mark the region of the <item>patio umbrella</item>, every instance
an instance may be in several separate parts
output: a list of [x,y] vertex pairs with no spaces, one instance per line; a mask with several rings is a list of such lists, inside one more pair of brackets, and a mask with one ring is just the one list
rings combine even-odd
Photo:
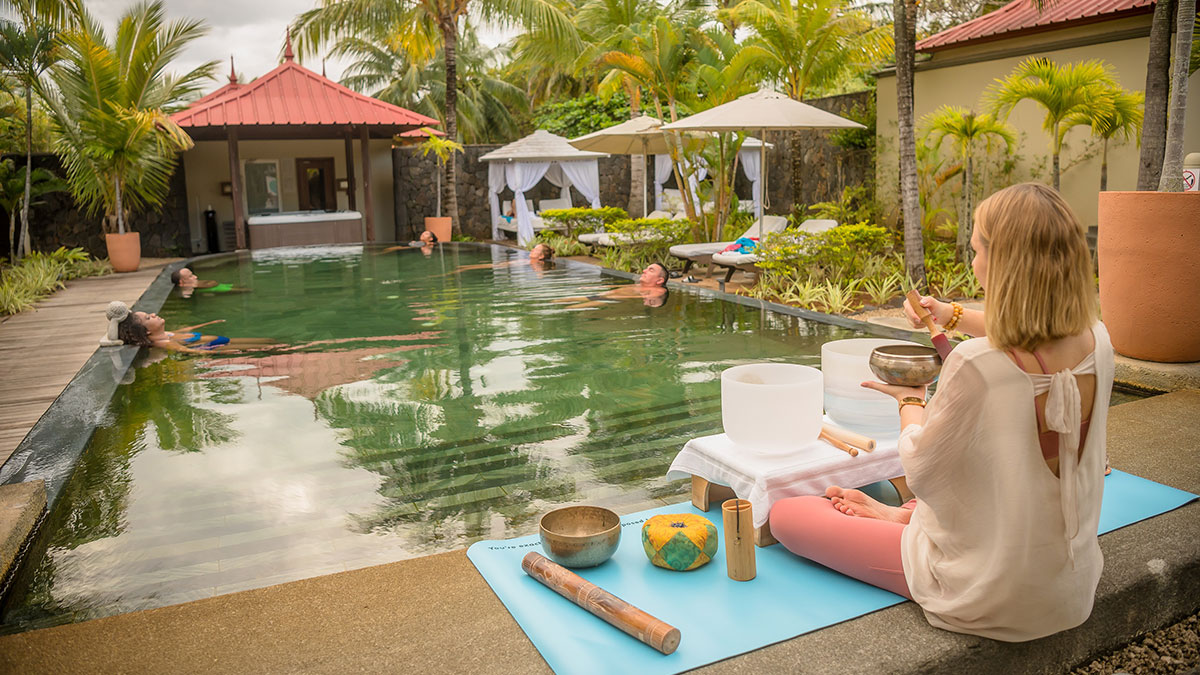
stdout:
[[[768,89],[762,89],[730,102],[660,127],[661,131],[704,131],[729,132],[755,130],[762,136],[767,131],[806,129],[827,129],[866,128],[860,124],[795,100],[781,93]],[[760,159],[764,174],[760,184],[760,201],[765,205],[766,178],[765,173],[766,163],[765,158],[766,144],[761,144],[760,149]],[[759,236],[761,240],[763,215],[758,220]]]
[[[611,154],[636,155],[664,154],[668,152],[666,141],[659,129],[662,122],[654,117],[643,115],[616,125],[572,139],[568,142],[577,149]],[[647,214],[647,190],[644,180],[643,189],[643,215]]]
[[[636,118],[569,140],[570,145],[580,150],[625,155],[648,155],[669,154],[669,147],[661,130],[662,122],[656,118],[646,115],[642,115]],[[643,215],[647,214],[647,200],[648,182],[643,183]],[[742,147],[753,147],[758,143],[757,139],[747,138]]]

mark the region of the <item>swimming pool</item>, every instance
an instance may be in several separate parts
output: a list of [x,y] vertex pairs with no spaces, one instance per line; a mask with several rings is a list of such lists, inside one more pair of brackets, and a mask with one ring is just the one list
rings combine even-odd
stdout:
[[[857,334],[850,330],[690,293],[675,292],[657,309],[634,299],[581,307],[562,298],[593,295],[629,282],[574,263],[537,272],[509,248],[447,245],[427,258],[415,249],[389,253],[355,247],[280,250],[194,263],[197,276],[231,283],[235,292],[168,298],[161,311],[171,327],[224,318],[204,332],[277,339],[289,347],[249,354],[203,356],[144,354],[116,393],[45,525],[41,553],[28,562],[6,608],[3,630],[10,632],[169,604],[465,547],[476,541],[536,532],[537,517],[560,504],[587,502],[626,512],[685,500],[688,484],[663,478],[671,459],[689,438],[721,431],[719,372],[732,365],[760,360],[818,365],[821,343]],[[458,266],[511,262],[515,265],[453,272]]]

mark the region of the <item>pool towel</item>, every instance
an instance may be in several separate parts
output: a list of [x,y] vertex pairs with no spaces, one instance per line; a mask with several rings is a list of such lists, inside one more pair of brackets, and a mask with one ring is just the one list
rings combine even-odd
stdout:
[[672,462],[667,474],[668,479],[684,479],[695,475],[712,482],[731,487],[738,497],[751,502],[755,528],[766,523],[771,505],[780,499],[793,496],[812,495],[823,496],[827,487],[833,485],[857,487],[903,475],[898,450],[898,439],[878,439],[876,451],[862,452],[854,457],[819,440],[798,448],[791,454],[763,454],[751,448],[738,446],[724,434],[695,438],[688,442]]
[[[467,555],[555,673],[636,673],[646,675],[677,673],[731,657],[906,601],[902,598],[792,555],[780,545],[756,549],[757,578],[747,582],[735,582],[727,577],[723,549],[710,564],[690,572],[675,572],[653,566],[647,561],[640,539],[640,527],[651,515],[700,512],[687,503],[648,510],[622,517],[622,538],[614,558],[596,568],[575,570],[580,576],[681,630],[681,643],[672,655],[664,655],[612,627],[528,576],[521,569],[521,559],[530,551],[542,552],[537,534],[501,541],[480,541],[469,547]],[[1103,533],[1173,509],[1196,499],[1195,495],[1115,470],[1106,480],[1099,532]],[[705,514],[721,533],[723,526],[718,508]]]

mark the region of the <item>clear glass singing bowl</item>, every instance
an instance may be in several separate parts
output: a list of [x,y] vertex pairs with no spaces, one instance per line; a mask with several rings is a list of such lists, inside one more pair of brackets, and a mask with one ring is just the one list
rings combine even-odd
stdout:
[[871,354],[878,348],[888,346],[918,346],[917,343],[901,340],[877,338],[853,338],[826,342],[821,349],[824,410],[835,425],[873,436],[896,436],[899,431],[899,418],[893,397],[860,386],[862,382],[877,379],[869,364]]

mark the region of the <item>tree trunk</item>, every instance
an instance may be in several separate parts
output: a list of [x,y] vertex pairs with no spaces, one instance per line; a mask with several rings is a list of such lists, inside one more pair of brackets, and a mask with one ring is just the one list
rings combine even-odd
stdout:
[[17,256],[19,258],[29,253],[29,207],[31,200],[31,184],[32,168],[31,164],[32,154],[32,95],[31,86],[26,86],[26,166],[24,192],[24,197],[21,210],[22,236],[23,245]]
[[1107,172],[1108,168],[1107,159],[1107,150],[1108,138],[1104,138],[1102,146],[1102,161],[1100,171],[1100,191],[1103,192],[1107,190]]
[[1196,0],[1177,0],[1177,9],[1173,68],[1164,159],[1158,188],[1160,192],[1179,192],[1183,191],[1182,172],[1184,149],[1184,132],[1189,75],[1189,65],[1196,13]]
[[[445,72],[445,132],[448,139],[457,142],[457,16],[443,16],[441,23],[444,44]],[[456,184],[456,162],[453,157],[445,163],[445,180],[442,187],[443,200],[447,214],[452,219],[451,228],[452,232],[461,232],[457,205]]]
[[965,264],[969,264],[971,260],[971,252],[970,239],[972,235],[973,223],[973,156],[968,152],[965,159],[964,180],[964,214],[959,220],[956,241],[956,261]]
[[1059,123],[1055,123],[1051,131],[1052,139],[1052,186],[1056,191],[1060,191],[1060,162],[1061,140],[1059,136]]
[[116,213],[118,229],[118,234],[125,234],[125,223],[123,209],[121,189],[120,183],[118,177],[114,174],[114,183],[115,197]]
[[442,215],[442,193],[441,189],[442,183],[442,175],[445,170],[443,163],[439,161],[437,162],[436,185],[436,214],[439,219]]
[[1166,124],[1169,89],[1172,16],[1173,0],[1159,0],[1155,5],[1149,42],[1149,50],[1146,77],[1144,115],[1141,137],[1137,191],[1152,191],[1157,190],[1161,173],[1166,141]]
[[10,251],[10,264],[15,262],[16,258],[15,237],[15,232],[18,215],[14,207],[13,211],[10,215],[9,243]]
[[[646,186],[646,155],[635,154],[630,156],[630,191],[627,212],[634,218],[642,218],[646,215],[643,203]],[[627,88],[630,104],[630,120],[635,119],[641,115],[640,106],[640,93],[635,85]]]
[[904,249],[905,265],[908,276],[918,287],[924,289],[927,284],[925,272],[922,233],[922,216],[919,198],[916,161],[913,100],[914,88],[916,0],[894,0],[894,28],[897,82],[898,128],[898,146],[900,169],[900,187],[904,228]]

